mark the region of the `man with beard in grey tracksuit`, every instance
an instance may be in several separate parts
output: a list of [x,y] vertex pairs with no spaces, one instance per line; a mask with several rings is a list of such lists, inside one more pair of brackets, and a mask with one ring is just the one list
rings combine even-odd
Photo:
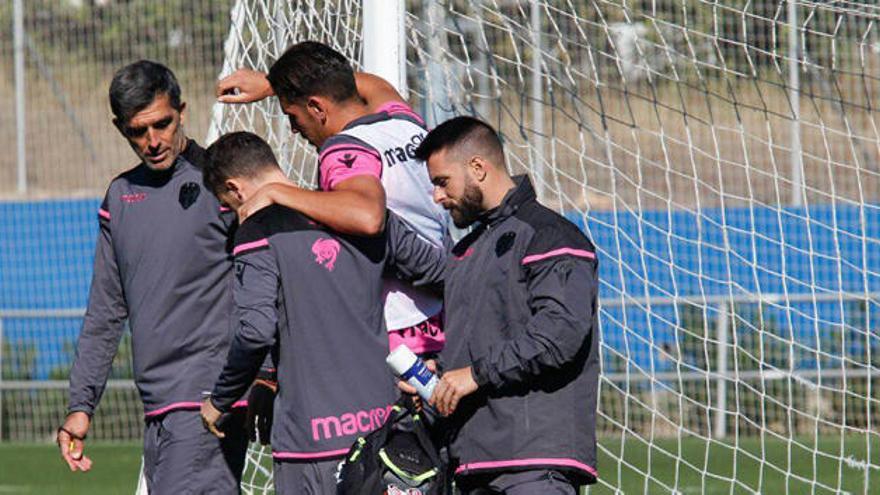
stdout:
[[598,263],[594,245],[575,225],[538,203],[528,176],[509,177],[500,140],[491,126],[471,117],[456,117],[430,131],[415,153],[418,158],[426,161],[434,189],[434,200],[449,211],[456,226],[474,228],[452,248],[443,276],[447,343],[438,360],[442,375],[429,403],[447,417],[451,437],[450,454],[457,464],[456,479],[464,494],[575,494],[577,485],[596,483],[595,413],[599,370],[597,321]]

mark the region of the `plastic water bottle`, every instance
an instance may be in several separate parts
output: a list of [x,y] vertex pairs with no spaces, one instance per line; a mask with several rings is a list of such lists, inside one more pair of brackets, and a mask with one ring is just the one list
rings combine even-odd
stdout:
[[391,352],[386,359],[386,362],[399,377],[414,387],[422,398],[426,401],[430,399],[434,389],[438,382],[436,375],[429,370],[423,361],[417,356],[405,345],[400,345]]

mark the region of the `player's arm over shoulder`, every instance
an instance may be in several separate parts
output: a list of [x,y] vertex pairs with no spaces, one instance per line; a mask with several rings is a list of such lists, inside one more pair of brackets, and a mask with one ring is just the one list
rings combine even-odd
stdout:
[[367,143],[352,136],[341,134],[332,137],[325,142],[319,154],[320,184],[323,192],[310,194],[318,194],[314,208],[295,208],[324,224],[340,232],[355,235],[377,235],[383,231],[384,226],[386,201],[384,188],[381,182],[382,166],[380,152]]

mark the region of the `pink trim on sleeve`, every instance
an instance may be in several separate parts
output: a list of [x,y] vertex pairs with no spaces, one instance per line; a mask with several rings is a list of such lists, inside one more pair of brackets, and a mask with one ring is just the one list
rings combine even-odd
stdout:
[[109,221],[111,217],[109,212],[108,211],[101,208],[99,208],[98,213],[99,216]]
[[265,238],[236,246],[233,251],[233,255],[238,255],[243,252],[261,247],[268,246],[269,244],[268,239]]
[[467,471],[495,469],[512,467],[535,466],[558,466],[574,468],[587,472],[593,476],[598,477],[597,469],[573,459],[563,458],[535,458],[530,459],[509,460],[478,462],[464,464],[458,467],[455,472],[457,474]]
[[523,265],[553,257],[565,255],[570,255],[590,259],[595,259],[596,257],[595,253],[583,250],[565,247],[544,253],[527,256],[521,261]]

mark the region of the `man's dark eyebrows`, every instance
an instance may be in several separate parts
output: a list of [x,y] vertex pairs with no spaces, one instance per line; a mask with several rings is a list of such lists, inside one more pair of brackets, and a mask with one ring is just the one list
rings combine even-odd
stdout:
[[123,128],[126,135],[135,136],[143,134],[149,127],[162,128],[166,127],[172,123],[174,119],[173,115],[165,118],[150,124],[149,126],[143,126],[133,127],[126,124]]
[[124,125],[123,130],[124,134],[128,136],[138,136],[144,134],[148,128],[145,126],[133,127],[128,125]]

